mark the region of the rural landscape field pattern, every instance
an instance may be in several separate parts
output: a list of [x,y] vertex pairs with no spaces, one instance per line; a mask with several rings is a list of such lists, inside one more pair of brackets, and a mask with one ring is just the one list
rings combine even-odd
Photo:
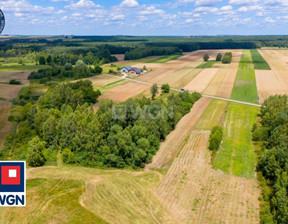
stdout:
[[[112,75],[102,74],[88,79],[92,81],[94,88],[102,91],[101,99],[110,99],[116,102],[122,102],[132,97],[151,96],[150,89],[152,84],[168,84],[176,90],[182,89],[203,94],[202,98],[196,102],[191,111],[180,120],[176,127],[161,144],[159,150],[153,158],[152,162],[141,171],[129,170],[88,168],[65,165],[60,161],[55,165],[27,169],[27,208],[0,208],[0,223],[148,223],[256,223],[260,222],[260,211],[259,199],[261,192],[256,176],[256,155],[251,136],[252,125],[257,121],[261,103],[270,96],[276,94],[288,94],[288,50],[261,49],[257,50],[228,50],[202,50],[186,53],[182,56],[149,57],[140,60],[130,61],[119,60],[116,65],[132,65],[140,68],[147,66],[148,73],[131,80]],[[26,71],[0,71],[0,100],[0,118],[0,146],[4,144],[5,137],[12,125],[7,121],[10,111],[11,103],[6,100],[11,100],[17,96],[22,87],[4,84],[13,78],[19,80],[25,85],[29,84],[27,78],[30,73],[29,67]],[[208,148],[208,141],[211,129],[217,125],[223,126],[223,141],[217,154],[212,156]],[[217,53],[232,52],[232,62],[226,65],[215,61]],[[213,63],[205,64],[202,57],[207,53]],[[35,91],[46,91],[46,89],[38,89],[36,84]],[[105,65],[104,72],[110,69],[109,65]],[[94,110],[98,110],[98,103],[95,103]]]

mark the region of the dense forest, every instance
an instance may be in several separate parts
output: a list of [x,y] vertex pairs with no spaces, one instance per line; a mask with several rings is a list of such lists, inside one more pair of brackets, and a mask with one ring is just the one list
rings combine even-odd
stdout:
[[258,176],[261,182],[263,190],[263,200],[261,204],[261,223],[265,224],[270,223],[288,223],[288,178],[287,174],[288,164],[288,150],[287,152],[288,144],[288,98],[285,94],[284,96],[276,95],[268,98],[263,104],[260,115],[261,121],[259,125],[255,124],[252,131],[254,140],[261,142],[261,148],[257,168],[258,172]]
[[87,166],[108,167],[129,167],[138,168],[149,162],[158,149],[160,144],[175,127],[178,121],[189,112],[193,105],[201,96],[200,94],[190,94],[186,92],[182,92],[176,95],[172,94],[168,96],[167,100],[158,99],[152,100],[144,97],[140,99],[130,99],[123,103],[117,104],[109,100],[100,101],[97,113],[93,112],[91,105],[95,103],[101,92],[93,90],[92,82],[85,80],[51,87],[36,103],[27,102],[24,106],[18,107],[10,117],[9,120],[18,122],[18,132],[7,136],[4,149],[1,153],[1,158],[26,159],[30,166],[40,166],[48,162],[55,162],[57,153],[61,151],[63,162],[71,164],[79,164]]
[[150,56],[156,56],[167,55],[171,55],[175,54],[182,55],[182,50],[178,49],[180,48],[172,47],[146,47],[144,48],[136,48],[130,51],[125,53],[125,60],[133,60],[142,58]]

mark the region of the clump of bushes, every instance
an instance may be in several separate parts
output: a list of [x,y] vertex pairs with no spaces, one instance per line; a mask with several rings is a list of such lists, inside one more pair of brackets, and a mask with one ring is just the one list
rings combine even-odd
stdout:
[[21,85],[22,83],[20,81],[16,80],[12,79],[14,80],[10,80],[9,84],[14,85]]
[[224,56],[223,55],[222,63],[225,64],[230,64],[232,60],[232,53],[230,52],[226,52]]
[[170,88],[169,84],[163,84],[161,87],[162,92],[165,93],[169,93],[170,92]]
[[211,133],[209,139],[209,144],[208,148],[213,151],[218,150],[220,146],[222,139],[223,135],[223,131],[221,127],[217,126],[214,126],[211,131]]

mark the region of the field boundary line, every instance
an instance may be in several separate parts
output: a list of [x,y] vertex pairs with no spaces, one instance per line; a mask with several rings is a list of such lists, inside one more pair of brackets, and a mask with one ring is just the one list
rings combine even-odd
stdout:
[[[242,104],[255,107],[261,107],[261,105],[247,102],[235,100],[227,98],[215,96],[204,94],[200,94],[204,97],[215,99],[222,100],[235,103]],[[138,83],[143,84],[149,85],[151,86],[155,84],[143,81],[133,79],[122,77],[117,76],[108,74],[102,74],[104,75],[112,77],[115,77],[120,79],[129,80],[129,81]],[[181,89],[173,88],[169,88],[172,90],[176,91],[181,92]],[[162,86],[156,83],[158,87],[160,87]],[[188,91],[189,93],[193,93],[194,92]]]

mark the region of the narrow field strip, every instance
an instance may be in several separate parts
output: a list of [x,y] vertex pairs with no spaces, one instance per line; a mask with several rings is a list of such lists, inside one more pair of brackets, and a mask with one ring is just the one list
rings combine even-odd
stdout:
[[214,126],[219,125],[223,121],[225,113],[226,107],[227,109],[228,102],[214,99],[215,100],[212,100],[207,108],[201,118],[197,123],[196,128],[198,129],[211,130]]
[[220,69],[216,68],[208,68],[199,73],[200,74],[196,77],[184,87],[185,90],[194,91],[201,93],[203,93],[203,92],[214,77],[217,72]]
[[230,103],[224,124],[223,138],[223,142],[215,159],[213,164],[215,169],[220,169],[226,173],[233,174],[239,176],[253,178],[251,177],[255,177],[255,168],[256,160],[254,150],[252,143],[251,130],[253,125],[257,119],[257,114],[259,113],[259,109],[254,107],[232,103]]
[[213,65],[217,62],[215,61],[208,61],[210,62],[206,62],[202,64],[197,66],[197,68],[209,68],[213,67]]
[[[209,84],[204,91],[204,94],[212,95],[216,95],[220,87],[223,82],[223,81],[227,75],[227,74],[229,70],[228,68],[221,68],[223,69],[219,69],[212,80]],[[233,87],[233,84],[232,85]]]
[[211,100],[207,98],[203,97],[194,104],[190,112],[181,119],[177,125],[174,131],[171,132],[167,137],[165,141],[160,144],[160,147],[153,159],[151,163],[146,165],[146,169],[159,168],[168,168],[169,164],[174,158],[179,148],[189,133],[192,127],[196,124],[198,120],[204,112]]
[[250,51],[254,65],[254,69],[257,70],[271,70],[270,66],[268,64],[262,56],[258,51],[257,49],[251,49]]
[[249,50],[244,50],[242,54],[241,60],[239,66],[234,85],[233,90],[231,95],[231,99],[248,102],[253,103],[257,103],[259,102],[256,84],[256,81],[254,68],[251,55]]

